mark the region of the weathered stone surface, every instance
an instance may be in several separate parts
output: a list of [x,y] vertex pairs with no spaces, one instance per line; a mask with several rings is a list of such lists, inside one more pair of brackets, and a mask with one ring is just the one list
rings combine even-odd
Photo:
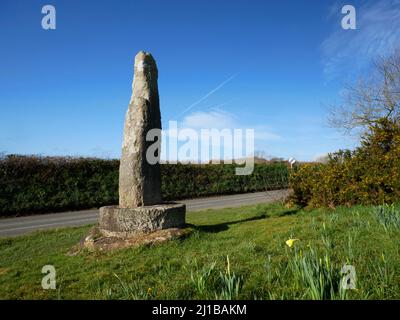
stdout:
[[186,208],[184,204],[170,203],[166,204],[163,204],[133,208],[121,208],[117,206],[108,206],[100,208],[100,218],[99,229],[105,236],[128,237],[136,234],[147,233],[155,230],[166,229],[176,227],[183,227],[185,224],[185,210]]
[[[136,55],[135,60],[133,90],[128,110],[126,114],[124,132],[124,138],[121,157],[119,175],[119,206],[122,208],[133,208],[161,203],[161,178],[159,161],[155,164],[150,164],[146,159],[146,152],[149,146],[155,142],[146,142],[146,135],[149,130],[154,129],[161,129],[161,121],[157,80],[158,74],[156,63],[151,54],[141,51]],[[157,153],[158,160],[160,155]]]
[[139,52],[135,58],[133,92],[125,119],[124,138],[119,173],[119,206],[108,206],[100,208],[100,217],[99,226],[84,239],[82,246],[86,248],[94,248],[105,249],[120,248],[139,244],[161,242],[185,234],[185,214],[186,208],[184,204],[170,203],[162,203],[161,192],[161,180],[159,160],[160,154],[154,155],[155,162],[149,162],[146,156],[149,147],[156,142],[146,140],[146,136],[150,130],[155,129],[161,130],[161,122],[157,81],[158,73],[155,61],[149,53]]
[[79,244],[71,248],[67,253],[68,256],[74,256],[80,254],[85,249],[97,251],[105,251],[136,247],[144,245],[153,245],[160,244],[167,241],[188,236],[193,230],[191,227],[181,228],[173,228],[158,230],[149,233],[141,234],[137,234],[127,237],[117,237],[104,235],[97,226],[91,229],[86,237],[81,240]]

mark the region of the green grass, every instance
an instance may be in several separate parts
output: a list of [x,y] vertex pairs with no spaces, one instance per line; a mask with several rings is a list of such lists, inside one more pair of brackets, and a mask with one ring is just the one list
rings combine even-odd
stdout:
[[[187,214],[187,222],[194,225],[194,231],[186,238],[151,247],[147,246],[105,253],[87,251],[75,256],[65,255],[88,231],[90,226],[53,230],[20,237],[0,239],[0,299],[7,299],[400,299],[400,230],[397,224],[391,223],[389,229],[383,221],[388,221],[387,216],[383,219],[373,207],[339,208],[333,211],[321,209],[310,211],[287,209],[281,203],[220,210],[211,210]],[[54,265],[57,272],[57,290],[43,290],[41,286],[43,265]],[[356,290],[342,290],[342,268],[345,264],[354,266],[356,271]],[[285,242],[291,238],[298,239],[291,248]]]
[[400,208],[394,204],[390,205],[385,204],[385,205],[378,206],[374,209],[374,213],[376,218],[381,224],[387,232],[391,230],[392,229],[400,229]]

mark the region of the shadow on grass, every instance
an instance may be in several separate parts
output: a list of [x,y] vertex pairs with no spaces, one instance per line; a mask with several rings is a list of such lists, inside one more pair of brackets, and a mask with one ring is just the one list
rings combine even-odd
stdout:
[[212,233],[216,233],[227,230],[231,224],[232,225],[253,221],[260,220],[272,217],[281,217],[294,215],[298,213],[299,209],[295,208],[297,209],[292,209],[281,212],[277,214],[262,213],[252,217],[240,220],[233,221],[229,222],[227,222],[211,225],[202,225],[200,226],[196,225],[188,224],[188,226],[195,230],[203,232]]
[[279,217],[294,215],[298,213],[299,209],[293,209],[289,210],[282,212],[277,215]]
[[261,214],[263,215],[256,216],[249,218],[244,219],[235,221],[227,222],[211,225],[201,225],[203,226],[189,225],[194,229],[202,232],[215,233],[227,230],[228,229],[230,225],[252,221],[264,219],[269,217],[269,215],[267,214]]

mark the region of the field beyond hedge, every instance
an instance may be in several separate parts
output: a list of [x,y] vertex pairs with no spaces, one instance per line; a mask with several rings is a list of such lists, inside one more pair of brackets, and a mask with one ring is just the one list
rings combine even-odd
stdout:
[[[56,211],[75,210],[98,207],[118,203],[118,182],[119,160],[111,160],[83,158],[7,156],[0,160],[0,216]],[[254,171],[251,175],[239,176],[235,174],[236,164],[223,164],[217,165],[211,164],[203,165],[161,164],[162,186],[162,197],[166,201],[192,198],[222,194],[230,194],[271,190],[283,189],[288,187],[288,169],[285,163],[278,163],[274,164],[255,164]]]
[[[399,255],[400,229],[400,216],[396,223],[374,207],[358,206],[333,210],[319,209],[308,211],[286,208],[280,204],[271,204],[229,209],[188,213],[187,221],[192,224],[194,230],[187,238],[149,247],[145,246],[106,253],[84,251],[76,256],[65,255],[89,231],[89,226],[40,232],[21,237],[0,239],[0,299],[400,299],[400,262]],[[42,268],[46,265],[54,265],[56,272],[56,290],[45,290],[41,288]],[[355,289],[341,290],[341,270],[344,265],[352,265],[356,273]],[[285,242],[293,238],[290,248]]]

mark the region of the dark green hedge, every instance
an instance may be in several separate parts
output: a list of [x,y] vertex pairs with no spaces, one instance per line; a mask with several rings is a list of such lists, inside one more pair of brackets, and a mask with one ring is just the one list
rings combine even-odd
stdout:
[[[8,156],[0,160],[0,216],[30,213],[82,209],[118,203],[118,178],[119,160],[109,160],[86,158],[61,158],[14,156]],[[276,164],[256,164],[253,174],[246,176],[235,176],[236,165],[223,164],[219,165],[200,165],[166,164],[161,165],[162,181],[162,192],[164,201],[220,194],[227,194],[287,188],[288,182],[288,171],[286,165],[282,163]]]

